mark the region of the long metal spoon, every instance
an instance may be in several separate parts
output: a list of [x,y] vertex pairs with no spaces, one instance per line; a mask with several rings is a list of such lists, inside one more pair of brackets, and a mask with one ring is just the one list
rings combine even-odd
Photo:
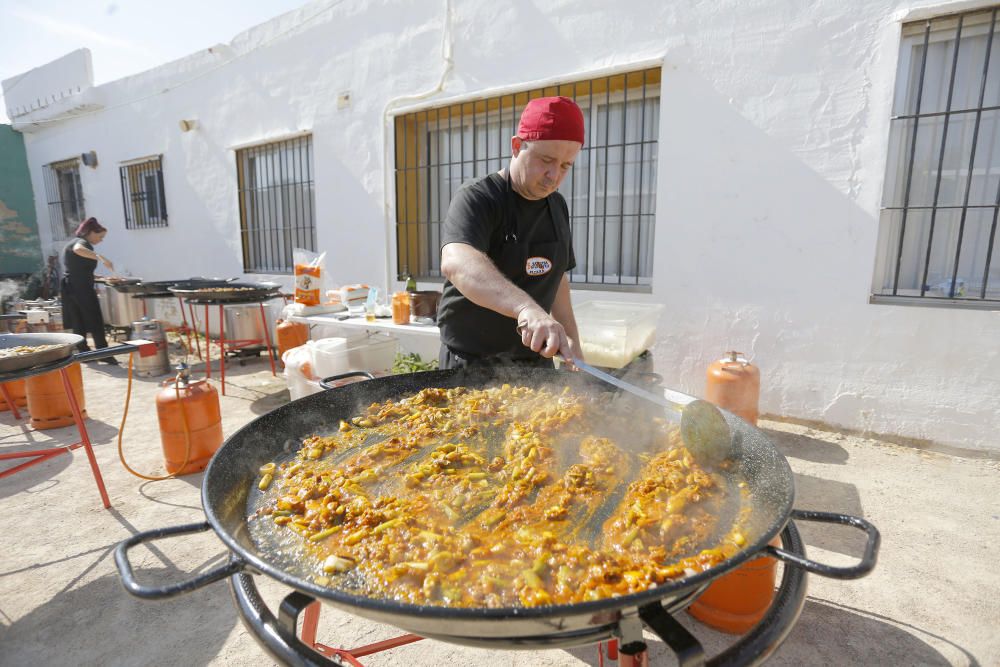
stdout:
[[663,414],[666,418],[680,425],[681,435],[685,444],[698,459],[711,464],[717,464],[732,456],[734,452],[732,431],[718,408],[709,402],[667,389],[661,394],[651,392],[626,382],[594,367],[578,359],[569,359],[568,363],[589,374],[624,391],[666,408]]

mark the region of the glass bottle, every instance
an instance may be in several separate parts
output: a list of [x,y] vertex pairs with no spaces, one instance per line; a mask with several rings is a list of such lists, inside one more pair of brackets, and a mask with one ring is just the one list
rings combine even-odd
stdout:
[[410,292],[415,292],[417,288],[416,282],[414,278],[410,273],[407,267],[404,266],[403,276],[405,280],[405,291]]

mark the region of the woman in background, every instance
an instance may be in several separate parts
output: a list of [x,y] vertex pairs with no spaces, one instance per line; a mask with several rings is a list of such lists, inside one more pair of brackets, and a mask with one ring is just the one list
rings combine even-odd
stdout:
[[[90,217],[78,226],[74,239],[67,244],[63,252],[64,275],[61,286],[61,292],[64,323],[72,328],[75,333],[84,337],[79,346],[80,351],[88,351],[87,334],[91,334],[96,348],[103,348],[108,346],[105,334],[103,317],[94,287],[94,273],[99,261],[110,270],[115,270],[112,262],[95,251],[93,247],[103,241],[108,231],[94,217]],[[107,357],[99,361],[113,365],[119,364],[114,357]]]

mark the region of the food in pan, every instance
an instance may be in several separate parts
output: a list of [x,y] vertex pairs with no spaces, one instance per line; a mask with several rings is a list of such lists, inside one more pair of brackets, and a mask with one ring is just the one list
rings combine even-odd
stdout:
[[213,287],[197,288],[190,291],[197,292],[235,292],[254,291],[258,291],[263,288],[253,287]]
[[730,470],[702,468],[685,447],[675,426],[654,416],[647,420],[635,409],[609,408],[606,397],[558,389],[505,386],[486,388],[425,389],[407,398],[374,404],[339,427],[337,434],[306,438],[292,458],[263,465],[251,505],[251,533],[261,549],[280,548],[282,558],[298,559],[318,583],[374,597],[410,603],[470,607],[536,606],[596,600],[641,591],[708,568],[736,554],[747,543],[743,526],[749,512],[745,486]]
[[0,358],[9,358],[29,355],[65,346],[57,344],[45,344],[34,346],[18,346],[0,349]]

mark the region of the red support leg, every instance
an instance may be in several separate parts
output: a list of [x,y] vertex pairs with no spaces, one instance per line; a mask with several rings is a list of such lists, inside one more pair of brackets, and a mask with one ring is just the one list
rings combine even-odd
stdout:
[[221,394],[225,397],[225,360],[226,356],[224,322],[224,305],[220,303],[218,307],[219,308],[220,330],[220,338],[219,342],[220,346],[220,363],[221,385]]
[[[179,295],[175,298],[177,298],[179,304],[182,321],[183,333],[186,337],[187,341],[187,351],[190,352],[191,348],[191,338],[190,331],[183,301]],[[198,353],[200,359],[200,345]]]
[[[15,420],[20,420],[21,417],[16,405],[7,388],[5,383],[0,383],[0,394],[8,406]],[[272,365],[272,371],[273,369],[273,363]]]
[[78,403],[74,394],[66,368],[64,366],[60,371],[69,404],[81,438],[81,443],[85,450],[105,508],[109,508],[111,505],[96,458],[94,454],[87,430],[82,418]]
[[268,323],[266,318],[263,301],[260,304],[261,319],[265,335],[269,361],[272,372],[272,376],[276,376],[276,372],[274,360],[274,356]]
[[315,646],[317,630],[320,615],[321,603],[317,601],[307,606],[303,613],[301,636],[302,641],[307,645],[311,647]]
[[210,348],[209,325],[209,307],[207,302],[204,307],[205,315],[205,327],[206,349],[206,378],[211,378],[211,355]]
[[335,657],[354,667],[365,667],[357,658],[388,650],[419,641],[425,638],[414,634],[406,634],[386,640],[352,649],[338,649],[316,642],[316,634],[322,605],[318,601],[307,606],[303,613],[300,637],[305,644],[323,655]]
[[190,317],[191,329],[194,333],[195,343],[199,360],[203,360],[202,352],[200,345],[200,341],[197,330],[193,307],[189,302],[187,305]]

